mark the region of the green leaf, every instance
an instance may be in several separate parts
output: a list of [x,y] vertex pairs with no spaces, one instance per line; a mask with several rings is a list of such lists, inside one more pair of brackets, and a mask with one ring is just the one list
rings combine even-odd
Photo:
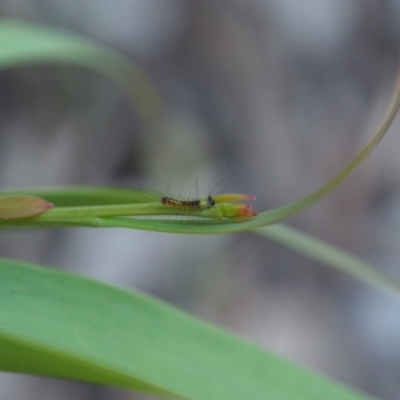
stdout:
[[130,97],[142,116],[148,124],[161,112],[162,108],[160,98],[145,74],[128,59],[116,52],[77,35],[54,28],[45,27],[21,21],[14,21],[0,18],[0,69],[38,64],[68,64],[91,69],[107,76],[124,89]]
[[17,195],[13,196],[6,196],[0,197],[0,220],[6,220],[24,218],[35,216],[40,214],[44,212],[53,207],[53,204],[41,198],[33,196],[25,195]]
[[297,229],[281,224],[258,229],[254,231],[262,236],[280,243],[292,249],[352,276],[360,281],[370,285],[388,294],[395,295],[398,300],[400,293],[400,283],[390,278],[383,274],[375,267],[334,246],[320,240],[297,230]]
[[74,275],[8,260],[0,259],[0,366],[2,370],[74,379],[134,389],[166,398],[181,398],[203,400],[241,400],[245,399],[260,400],[366,400],[368,397],[274,355],[149,297],[113,287]]
[[[243,231],[274,224],[300,212],[316,203],[341,184],[369,155],[386,133],[397,113],[400,106],[400,71],[397,77],[393,99],[381,124],[370,141],[352,161],[330,181],[314,192],[295,202],[261,213],[256,217],[244,222],[225,221],[185,221],[121,218],[120,215],[129,215],[103,209],[100,205],[93,209],[76,209],[68,210],[57,207],[42,215],[25,221],[26,225],[33,226],[81,226],[104,227],[120,227],[178,233],[223,233]],[[91,68],[107,75],[120,84],[142,108],[143,93],[152,99],[151,104],[158,104],[158,98],[143,74],[126,59],[116,53],[101,46],[96,45],[77,36],[20,22],[11,22],[2,20],[0,24],[0,68],[25,64],[43,62],[71,63]],[[143,110],[142,114],[148,117],[155,114]],[[144,195],[136,191],[131,198]],[[70,196],[69,204],[77,202]],[[8,226],[11,222],[0,222],[4,226]],[[19,220],[15,224],[24,225]],[[88,192],[87,197],[93,196]]]
[[[271,210],[262,212],[256,217],[244,222],[237,222],[229,220],[216,221],[212,220],[165,220],[122,218],[121,216],[134,215],[139,208],[140,202],[154,201],[154,197],[147,192],[135,189],[130,192],[105,191],[103,197],[109,205],[113,196],[116,200],[114,207],[97,205],[92,208],[88,207],[85,197],[93,199],[95,191],[100,189],[82,189],[78,195],[76,188],[69,189],[60,189],[68,200],[63,203],[76,204],[77,200],[84,201],[80,208],[56,207],[46,213],[23,222],[19,221],[0,221],[0,226],[20,225],[35,226],[77,226],[100,227],[118,227],[176,233],[188,233],[203,234],[239,232],[274,224],[290,217],[313,205],[339,186],[344,180],[354,172],[357,168],[370,154],[387,132],[400,107],[400,71],[397,77],[393,99],[382,122],[370,141],[348,165],[326,184],[312,193],[297,201]],[[130,207],[128,203],[124,208],[121,204],[121,198],[128,199],[138,206]],[[54,196],[59,198],[63,197],[55,190],[47,192],[50,199]],[[45,198],[47,191],[34,190],[32,193]],[[75,200],[74,196],[79,196]]]
[[[71,34],[20,22],[13,22],[2,20],[0,24],[0,68],[37,63],[70,63],[90,68],[111,77],[125,89],[142,111],[142,115],[150,121],[156,110],[161,110],[158,97],[145,76],[125,58],[112,51]],[[27,225],[34,226],[82,226],[105,227],[120,227],[178,233],[220,233],[237,232],[274,224],[295,215],[319,201],[342,183],[369,155],[386,133],[397,113],[400,106],[400,73],[398,73],[393,98],[388,111],[381,124],[370,141],[352,161],[330,181],[314,192],[295,202],[261,213],[255,218],[244,222],[222,221],[171,221],[139,220],[124,218],[104,218],[104,211],[100,207],[91,211],[87,210],[60,210],[56,208],[36,218],[32,218],[26,221]],[[69,203],[74,203],[73,198]],[[147,97],[150,101],[144,101]]]
[[98,187],[78,186],[80,187],[61,187],[39,188],[28,188],[20,189],[0,190],[0,196],[15,195],[21,195],[25,194],[42,197],[51,202],[58,208],[63,207],[95,206],[104,205],[116,205],[134,203],[146,203],[155,201],[155,194],[150,191],[139,189],[126,188]]

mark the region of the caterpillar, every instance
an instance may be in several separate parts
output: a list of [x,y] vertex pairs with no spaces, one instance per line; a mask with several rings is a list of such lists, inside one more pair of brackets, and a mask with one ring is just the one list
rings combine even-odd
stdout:
[[208,196],[208,197],[204,199],[186,200],[180,200],[165,196],[161,200],[161,204],[167,207],[178,210],[191,211],[197,211],[213,207],[216,203],[212,196]]

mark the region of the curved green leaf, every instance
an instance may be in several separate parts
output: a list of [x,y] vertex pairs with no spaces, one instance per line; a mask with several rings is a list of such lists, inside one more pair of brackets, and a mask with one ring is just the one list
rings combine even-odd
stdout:
[[[20,22],[11,22],[2,20],[0,24],[0,68],[32,63],[54,62],[61,63],[67,62],[91,68],[109,76],[121,85],[142,108],[143,114],[149,116],[148,112],[143,109],[143,93],[151,99],[150,104],[159,104],[157,96],[142,73],[132,66],[128,60],[114,52],[103,47],[96,45],[77,36]],[[336,176],[322,187],[304,198],[284,206],[260,213],[257,217],[245,222],[221,221],[172,221],[139,220],[124,218],[101,218],[104,214],[100,208],[85,213],[79,212],[79,216],[74,215],[75,210],[59,210],[58,207],[26,222],[27,225],[42,226],[83,226],[106,227],[120,227],[179,233],[220,233],[237,232],[274,224],[302,211],[320,200],[343,182],[368,156],[386,133],[400,106],[400,73],[398,73],[393,100],[383,121],[371,140],[361,152]],[[137,193],[131,197],[142,196]],[[42,197],[42,192],[37,194]],[[74,203],[76,199],[69,202]]]
[[[21,222],[0,222],[0,226],[7,226],[11,224],[24,224],[32,226],[80,226],[103,227],[119,227],[176,233],[188,233],[203,234],[236,232],[248,230],[274,224],[302,211],[317,202],[341,184],[368,156],[387,132],[400,107],[400,72],[396,82],[394,96],[388,111],[381,124],[370,141],[354,159],[338,174],[326,184],[306,197],[287,205],[263,212],[256,217],[244,222],[236,222],[229,220],[218,221],[212,220],[164,220],[123,218],[119,215],[128,215],[125,208],[122,214],[118,207],[105,209],[100,206],[91,209],[83,203],[82,208],[68,209],[68,207],[57,207],[37,217]],[[130,194],[124,192],[108,191],[108,205],[114,195],[117,205],[121,205],[120,198],[130,198],[132,203],[149,202],[149,192],[133,190]],[[68,194],[68,190],[63,189],[63,195],[70,199],[65,202],[72,204],[77,201],[73,199],[78,189],[73,189]],[[46,191],[35,190],[24,192],[28,194],[35,194],[41,197],[45,197]],[[93,198],[93,194],[90,189],[86,189],[87,198]],[[84,188],[79,195],[79,199],[85,201]],[[53,198],[51,192],[47,192],[49,200]],[[53,196],[57,196],[57,189],[52,192]],[[138,208],[132,207],[132,211]]]
[[262,236],[275,241],[281,244],[343,272],[347,273],[352,276],[361,281],[387,293],[393,295],[398,299],[400,295],[400,283],[390,278],[383,274],[375,267],[332,245],[283,224],[277,224],[275,225],[257,229],[253,231]]
[[126,91],[144,118],[148,122],[158,114],[162,108],[160,99],[146,75],[127,58],[114,51],[74,34],[53,28],[45,27],[21,21],[14,21],[0,18],[0,69],[37,64],[69,64],[91,69],[109,77]]
[[283,400],[366,400],[368,397],[351,390],[243,341],[149,297],[65,273],[8,260],[0,259],[0,366],[2,370],[74,379],[134,389],[166,398],[180,398],[204,400],[278,399]]

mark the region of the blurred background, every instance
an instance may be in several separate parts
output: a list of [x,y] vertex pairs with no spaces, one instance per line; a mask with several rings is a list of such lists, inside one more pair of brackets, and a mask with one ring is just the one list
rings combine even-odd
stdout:
[[[122,52],[146,72],[164,100],[166,114],[150,128],[144,124],[124,93],[104,77],[75,67],[46,66],[0,71],[0,187],[9,188],[76,184],[139,187],[185,195],[196,192],[197,181],[202,195],[224,191],[256,194],[255,209],[262,211],[297,200],[333,177],[356,153],[376,129],[389,101],[399,58],[400,2],[396,0],[244,0],[113,0],[0,0],[0,15],[66,29],[86,36]],[[250,233],[219,236],[187,236],[123,230],[60,229],[0,233],[0,255],[57,267],[112,283],[148,292],[176,306],[313,369],[385,400],[400,399],[400,303],[338,272]],[[363,167],[336,191],[314,207],[288,222],[363,258],[392,277],[400,280],[400,117],[387,136]],[[0,400],[65,399],[147,399],[151,397],[120,390],[79,383],[0,373]]]

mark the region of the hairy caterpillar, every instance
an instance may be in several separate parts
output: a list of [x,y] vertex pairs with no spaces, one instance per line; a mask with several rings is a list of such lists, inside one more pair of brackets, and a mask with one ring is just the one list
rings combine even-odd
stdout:
[[167,207],[178,210],[191,211],[199,211],[204,209],[208,209],[214,206],[216,203],[212,196],[208,196],[208,197],[204,199],[186,200],[180,200],[165,196],[161,200],[161,204]]

